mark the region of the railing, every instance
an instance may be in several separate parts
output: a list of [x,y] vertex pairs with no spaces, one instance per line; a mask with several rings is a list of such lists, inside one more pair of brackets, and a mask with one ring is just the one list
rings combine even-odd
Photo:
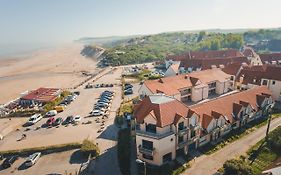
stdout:
[[155,149],[153,148],[154,149],[149,149],[145,148],[140,145],[139,146],[139,152],[147,155],[153,156],[153,154]]
[[147,137],[155,139],[161,139],[171,135],[175,133],[174,132],[170,130],[170,131],[163,133],[155,133],[144,131],[137,129],[136,130],[136,135],[141,136]]
[[183,136],[181,135],[187,134],[188,128],[186,127],[182,128],[178,128],[178,135]]
[[178,142],[178,147],[181,148],[187,145],[188,143],[188,141],[183,141],[179,143]]
[[190,144],[197,140],[198,138],[199,137],[195,136],[193,137],[188,140],[188,144]]

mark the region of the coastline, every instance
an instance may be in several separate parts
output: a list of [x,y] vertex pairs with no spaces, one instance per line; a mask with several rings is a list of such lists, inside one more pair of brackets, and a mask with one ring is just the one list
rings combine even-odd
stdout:
[[96,66],[96,61],[92,59],[86,58],[81,55],[80,52],[83,47],[83,44],[70,44],[64,46],[36,51],[27,56],[19,58],[15,57],[5,58],[0,59],[0,91],[2,92],[0,98],[0,104],[4,104],[9,101],[13,99],[18,98],[22,92],[23,92],[41,87],[47,87],[70,88],[78,84],[87,78],[82,72],[94,73],[99,70]]

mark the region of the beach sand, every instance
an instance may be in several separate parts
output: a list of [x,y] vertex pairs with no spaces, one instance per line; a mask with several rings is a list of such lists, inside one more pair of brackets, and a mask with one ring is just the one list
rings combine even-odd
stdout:
[[38,51],[33,53],[29,56],[25,58],[13,59],[0,59],[0,104],[5,104],[11,100],[19,97],[20,93],[41,87],[48,87],[69,88],[73,87],[88,78],[81,73],[84,71],[91,73],[98,71],[96,67],[97,62],[92,59],[86,58],[79,54],[84,45],[78,44],[72,44],[60,48]]

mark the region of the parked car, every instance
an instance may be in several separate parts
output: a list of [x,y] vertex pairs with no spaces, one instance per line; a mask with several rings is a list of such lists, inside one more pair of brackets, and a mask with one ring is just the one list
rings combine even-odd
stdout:
[[47,112],[46,115],[47,117],[51,117],[57,115],[57,111],[55,110],[51,110]]
[[54,117],[50,117],[46,122],[47,126],[52,126],[54,124],[55,120],[55,118]]
[[113,99],[113,96],[106,95],[102,95],[101,94],[100,99],[104,99],[102,98],[106,99],[111,100]]
[[59,117],[54,121],[53,125],[56,126],[60,125],[62,122],[64,120],[60,117]]
[[11,167],[11,166],[18,158],[18,156],[16,155],[14,156],[8,157],[3,161],[2,166],[3,168],[7,168]]
[[32,125],[36,123],[42,119],[44,117],[40,114],[35,114],[31,116],[27,122],[28,125]]
[[67,98],[68,101],[74,101],[75,100],[77,96],[75,95],[68,95]]
[[80,95],[80,91],[76,91],[72,93],[76,94],[78,97]]
[[63,112],[65,108],[63,107],[65,106],[56,106],[55,109],[57,112]]
[[127,95],[133,94],[133,90],[132,89],[128,89],[124,91],[124,94]]
[[89,83],[89,85],[88,83],[85,87],[85,89],[93,88],[93,85]]
[[39,159],[41,155],[41,152],[37,152],[29,156],[27,160],[25,161],[25,165],[29,167],[34,165]]
[[73,122],[73,116],[71,116],[73,115],[69,116],[64,120],[62,124],[65,124],[63,125],[68,124],[69,124]]
[[102,98],[98,100],[98,104],[100,102],[111,103],[112,100],[110,99],[104,98]]
[[105,114],[105,112],[100,110],[93,110],[91,113],[91,115],[96,116],[100,116]]
[[134,88],[133,87],[133,85],[126,83],[124,87],[124,89]]
[[73,119],[73,123],[79,123],[81,121],[81,117],[78,115],[76,115]]

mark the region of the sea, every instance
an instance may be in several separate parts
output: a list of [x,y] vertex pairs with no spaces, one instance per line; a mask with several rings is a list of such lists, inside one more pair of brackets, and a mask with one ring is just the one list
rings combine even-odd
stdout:
[[24,58],[28,56],[34,52],[41,50],[51,49],[56,47],[60,44],[54,43],[21,43],[5,44],[1,44],[0,42],[0,59],[19,58]]

